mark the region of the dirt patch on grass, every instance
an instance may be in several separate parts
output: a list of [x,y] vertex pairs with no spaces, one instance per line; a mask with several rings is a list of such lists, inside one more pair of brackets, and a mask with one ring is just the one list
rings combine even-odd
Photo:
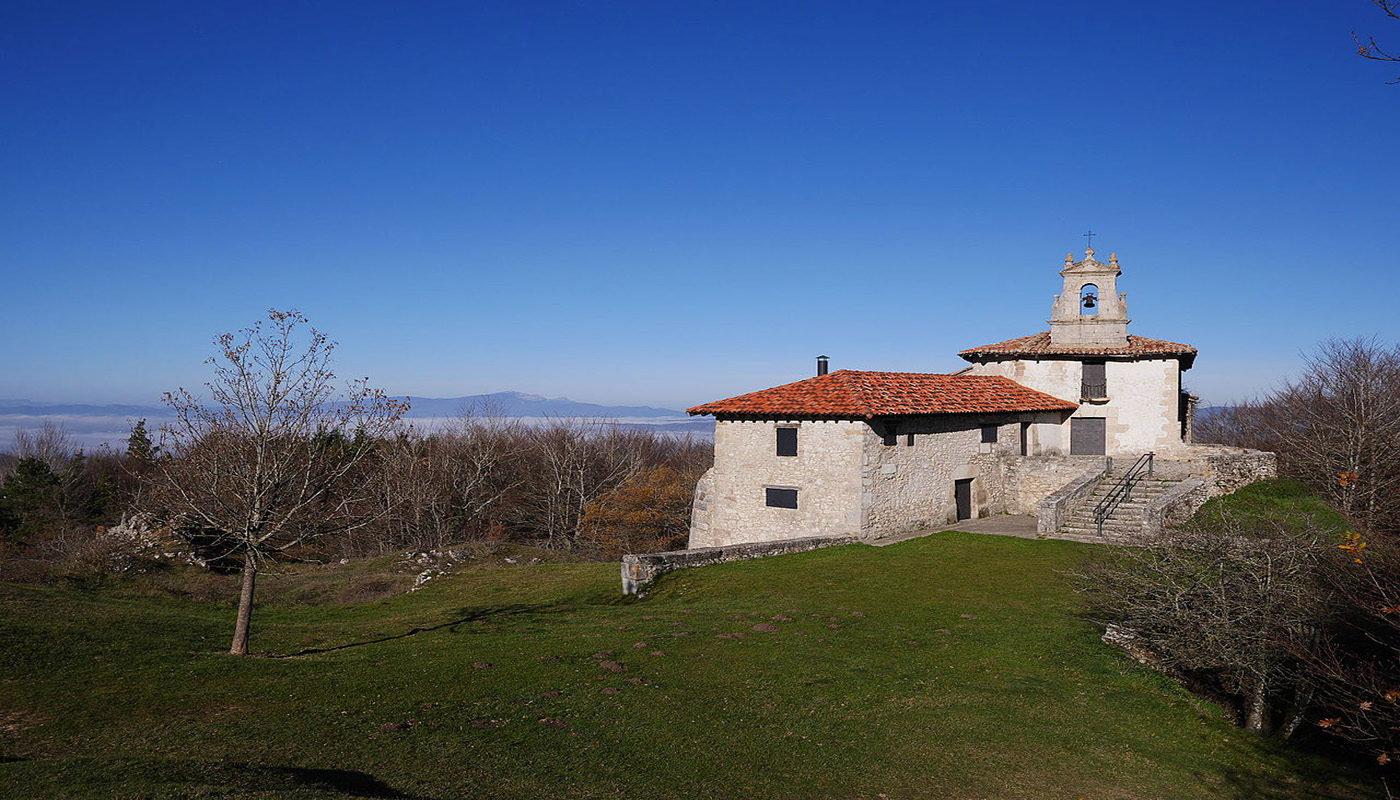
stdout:
[[22,732],[39,724],[44,721],[43,717],[33,712],[11,709],[0,708],[0,736],[17,736]]

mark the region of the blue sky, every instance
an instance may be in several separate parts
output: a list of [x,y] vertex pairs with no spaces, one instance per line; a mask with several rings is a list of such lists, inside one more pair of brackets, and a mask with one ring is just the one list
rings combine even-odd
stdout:
[[0,26],[0,263],[6,300],[0,320],[0,397],[69,402],[153,402],[163,390],[202,383],[212,336],[253,323],[267,307],[298,308],[340,343],[338,365],[397,394],[445,397],[510,389],[595,402],[682,407],[808,376],[819,352],[840,368],[941,371],[959,368],[956,350],[1044,330],[1065,252],[1081,252],[1090,227],[1100,254],[1119,253],[1134,333],[1195,344],[1202,353],[1187,385],[1213,404],[1268,390],[1323,337],[1365,335],[1400,340],[1399,195],[1400,67],[1356,58],[1352,30],[1400,47],[1400,27],[1363,0],[1316,2],[626,2],[10,2]]

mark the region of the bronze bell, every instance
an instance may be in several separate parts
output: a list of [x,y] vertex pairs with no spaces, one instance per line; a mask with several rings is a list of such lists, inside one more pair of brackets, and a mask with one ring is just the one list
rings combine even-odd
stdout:
[[1092,294],[1088,294],[1083,297],[1083,307],[1088,308],[1094,308],[1096,305],[1096,296]]

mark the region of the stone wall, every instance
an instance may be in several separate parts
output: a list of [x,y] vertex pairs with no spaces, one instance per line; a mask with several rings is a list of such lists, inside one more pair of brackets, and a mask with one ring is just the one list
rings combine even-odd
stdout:
[[[1057,414],[934,416],[897,421],[895,444],[885,445],[886,423],[851,421],[719,421],[716,426],[716,463],[697,483],[689,546],[696,549],[817,537],[883,537],[923,528],[939,528],[956,521],[955,481],[972,479],[972,517],[1005,513],[1038,515],[1041,532],[1054,534],[1081,500],[1091,493],[1098,478],[1084,482],[1084,476],[1104,473],[1103,456],[1044,455],[1048,429],[1060,429]],[[1190,512],[1204,500],[1277,475],[1275,454],[1240,449],[1178,444],[1159,453],[1154,472],[1164,478],[1200,477],[1200,488],[1177,498],[1160,512],[1165,525]],[[798,508],[768,507],[765,490],[770,487],[796,489]],[[777,428],[797,428],[797,456],[776,455]],[[997,425],[997,443],[984,444],[980,439],[984,423]],[[1020,456],[1023,435],[1027,436],[1026,449],[1040,455]]]
[[1208,498],[1230,493],[1251,483],[1278,477],[1276,453],[1236,448],[1202,445],[1193,445],[1188,452],[1193,451],[1191,459],[1192,473],[1204,479]]
[[[689,544],[693,549],[759,541],[856,534],[861,530],[862,446],[870,426],[858,421],[773,421],[719,420],[715,432],[715,465],[698,488]],[[797,456],[776,456],[776,432],[779,427],[797,427]],[[797,489],[797,509],[773,507],[766,505],[766,488]]]
[[662,575],[674,570],[804,551],[852,543],[860,540],[852,535],[831,537],[814,537],[750,543],[721,547],[712,547],[644,554],[628,554],[623,557],[621,565],[622,594],[642,594],[648,585]]
[[697,541],[710,541],[712,522],[715,509],[713,501],[715,468],[711,466],[699,479],[693,494],[689,543],[693,544]]
[[1037,532],[1040,537],[1054,536],[1067,521],[1076,508],[1089,498],[1109,469],[1107,462],[1100,462],[1098,466],[1088,469],[1079,476],[1043,499],[1039,504],[1037,512]]
[[[1083,364],[1080,360],[1064,359],[994,361],[974,365],[970,374],[1005,376],[1025,386],[1082,405],[1071,417],[1101,417],[1105,419],[1108,454],[1135,455],[1154,450],[1164,452],[1181,446],[1180,415],[1180,362],[1175,359],[1110,360],[1105,365],[1108,401],[1103,403],[1081,403]],[[1047,443],[1034,454],[1051,455],[1068,453],[1069,440],[1065,436],[1057,448]]]
[[1103,470],[1107,462],[1104,456],[1042,456],[1038,457],[1004,457],[1000,459],[1003,476],[1006,513],[1032,515],[1038,514],[1041,502],[1046,498],[1088,472]]
[[[955,480],[972,479],[972,514],[974,518],[1005,511],[1005,501],[998,457],[1020,452],[1021,419],[1011,414],[946,416],[898,421],[896,444],[885,445],[881,422],[868,428],[863,440],[864,456],[861,472],[862,502],[865,535],[873,537],[886,536],[920,528],[938,527],[956,521]],[[981,425],[997,424],[997,443],[981,443]]]
[[1151,536],[1161,532],[1165,527],[1178,524],[1189,518],[1208,498],[1208,490],[1205,480],[1199,477],[1192,476],[1184,479],[1176,486],[1149,503],[1144,510],[1143,529],[1144,536]]

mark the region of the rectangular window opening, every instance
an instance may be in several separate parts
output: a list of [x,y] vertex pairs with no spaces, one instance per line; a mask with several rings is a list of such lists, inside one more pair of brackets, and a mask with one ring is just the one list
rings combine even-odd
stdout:
[[1081,399],[1104,399],[1108,397],[1106,389],[1106,361],[1085,361],[1082,368],[1082,380]]
[[883,436],[883,446],[896,446],[898,443],[898,427],[896,423],[891,422],[885,424]]
[[906,436],[906,446],[914,447],[915,441],[915,433],[907,433]]
[[994,424],[983,424],[981,427],[981,443],[986,444],[995,444],[998,440],[999,426]]
[[768,487],[765,489],[766,497],[766,505],[772,507],[794,509],[798,508],[797,497],[798,490],[794,488],[788,488]]
[[798,429],[795,427],[780,427],[776,429],[777,433],[776,440],[776,456],[797,456]]

